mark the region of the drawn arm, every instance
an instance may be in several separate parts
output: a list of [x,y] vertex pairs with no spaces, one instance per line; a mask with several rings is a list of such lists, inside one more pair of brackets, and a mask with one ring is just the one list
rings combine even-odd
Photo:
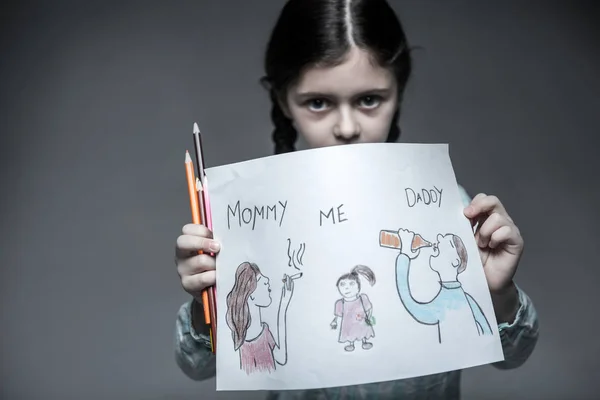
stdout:
[[478,327],[479,332],[484,335],[491,335],[492,333],[491,327],[488,321],[481,308],[474,298],[469,294],[465,292],[466,297],[468,301]]
[[[273,354],[276,362],[281,365],[285,365],[287,362],[287,311],[294,288],[294,281],[287,277],[289,283],[283,285],[282,290],[281,299],[278,311],[277,324],[277,345],[273,350]],[[290,290],[286,290],[286,286],[290,288]]]
[[343,315],[343,302],[341,299],[336,301],[334,309],[334,318],[330,325],[332,329],[336,329],[338,325],[340,317],[341,319]]
[[371,302],[370,301],[369,297],[365,294],[361,294],[361,296],[363,303],[363,307],[364,307],[367,319],[369,319],[371,316],[373,311],[373,307]]
[[396,284],[398,293],[403,304],[406,309],[417,322],[429,325],[434,325],[438,323],[440,310],[436,303],[436,297],[431,302],[425,303],[416,301],[412,296],[409,286],[409,272],[410,260],[408,256],[402,253],[398,255],[396,262]]

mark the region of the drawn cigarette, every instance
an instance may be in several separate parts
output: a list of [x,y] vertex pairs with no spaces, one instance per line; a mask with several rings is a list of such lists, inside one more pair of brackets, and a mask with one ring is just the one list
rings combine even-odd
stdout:
[[[381,230],[380,233],[379,242],[381,247],[391,248],[398,249],[402,248],[401,239],[399,235],[396,231],[386,230]],[[434,245],[432,243],[426,240],[419,234],[415,234],[413,240],[411,244],[411,250],[415,251],[423,247],[428,247]]]
[[286,285],[286,289],[289,290],[291,290],[291,281],[299,278],[303,276],[303,273],[301,272],[290,276],[291,275],[284,274],[284,278],[282,280]]

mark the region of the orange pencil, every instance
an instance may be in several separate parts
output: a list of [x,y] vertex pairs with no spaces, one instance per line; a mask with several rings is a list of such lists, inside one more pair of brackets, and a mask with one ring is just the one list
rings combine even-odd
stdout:
[[[200,211],[197,191],[195,187],[196,180],[194,175],[193,164],[188,151],[186,150],[185,160],[186,172],[189,196],[191,212],[192,212],[192,222],[195,224],[200,224],[202,223],[200,215]],[[208,298],[208,293],[205,288],[202,292],[202,298],[205,320],[206,324],[211,324],[209,303]],[[201,249],[198,254],[203,254]]]

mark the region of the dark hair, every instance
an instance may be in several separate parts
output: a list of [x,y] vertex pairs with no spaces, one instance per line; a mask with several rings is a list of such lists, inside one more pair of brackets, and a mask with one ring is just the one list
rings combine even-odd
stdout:
[[250,309],[248,303],[248,299],[257,287],[257,280],[260,270],[256,264],[248,262],[243,262],[237,268],[235,276],[235,282],[233,287],[226,297],[227,310],[226,313],[226,321],[228,326],[231,330],[234,344],[234,349],[238,350],[245,341],[246,335],[251,322]]
[[369,267],[362,265],[356,265],[351,271],[350,273],[347,273],[339,277],[336,283],[337,287],[341,281],[347,279],[353,280],[357,283],[359,292],[361,290],[361,286],[359,278],[359,275],[362,275],[370,284],[372,287],[376,282],[376,278],[374,273]]
[[467,267],[468,258],[468,254],[465,246],[461,238],[456,235],[452,235],[453,243],[457,251],[460,261],[457,271],[458,274],[462,273]]
[[[281,109],[279,101],[284,99],[287,88],[297,80],[303,69],[312,66],[334,66],[342,63],[352,44],[347,40],[350,31],[355,46],[367,51],[378,65],[391,68],[396,78],[398,91],[398,104],[400,104],[405,87],[411,72],[411,62],[407,40],[401,24],[394,11],[385,0],[288,0],[284,6],[271,34],[264,61],[266,75],[260,80],[269,90],[272,103],[271,119],[275,127],[272,137],[276,154],[294,151],[297,133],[290,120]],[[399,105],[386,142],[395,142],[400,136],[398,122],[400,111]]]

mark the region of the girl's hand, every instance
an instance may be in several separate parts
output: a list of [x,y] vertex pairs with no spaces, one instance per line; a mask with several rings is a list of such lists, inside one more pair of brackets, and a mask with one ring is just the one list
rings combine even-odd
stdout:
[[332,330],[335,330],[337,327],[337,323],[338,322],[334,321],[330,324]]
[[[201,301],[201,293],[204,288],[214,285],[216,276],[215,269],[215,258],[210,255],[210,253],[218,253],[220,249],[220,244],[212,239],[212,232],[202,225],[194,224],[187,224],[182,229],[182,234],[177,239],[176,244],[175,261],[182,285],[185,291],[191,295],[199,301]],[[203,250],[204,254],[198,254],[199,250]]]
[[470,219],[472,227],[478,224],[475,235],[488,285],[491,292],[499,293],[511,286],[524,246],[524,242],[519,230],[497,197],[484,194],[478,194],[464,211],[465,216]]

